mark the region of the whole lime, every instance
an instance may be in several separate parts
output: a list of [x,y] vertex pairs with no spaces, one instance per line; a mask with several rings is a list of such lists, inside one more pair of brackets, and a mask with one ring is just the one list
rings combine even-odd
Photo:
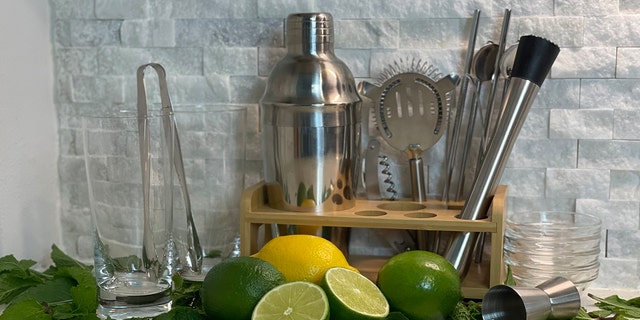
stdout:
[[443,257],[435,253],[421,250],[402,252],[390,258],[380,270],[378,274],[377,284],[387,299],[392,309],[399,311],[412,320],[425,320],[444,319],[453,312],[456,305],[462,298],[460,287],[460,278],[455,268]]
[[257,303],[268,291],[285,282],[284,276],[271,264],[263,260],[252,257],[236,257],[225,260],[211,268],[203,281],[200,293],[203,309],[209,317],[219,320],[239,320],[250,319],[254,308]]

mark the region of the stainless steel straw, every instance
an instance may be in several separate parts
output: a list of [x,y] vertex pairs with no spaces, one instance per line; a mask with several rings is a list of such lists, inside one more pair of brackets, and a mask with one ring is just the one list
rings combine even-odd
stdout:
[[453,175],[453,171],[456,160],[456,151],[458,147],[460,127],[462,122],[463,112],[464,106],[465,106],[470,74],[471,70],[479,22],[481,11],[476,9],[474,12],[470,35],[466,54],[464,70],[455,118],[452,130],[448,134],[448,142],[446,146],[445,169],[445,174],[444,185],[442,197],[442,201],[446,203],[449,199],[449,192]]

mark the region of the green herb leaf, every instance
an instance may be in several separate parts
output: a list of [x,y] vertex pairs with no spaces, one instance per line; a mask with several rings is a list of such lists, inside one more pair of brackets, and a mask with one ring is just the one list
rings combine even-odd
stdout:
[[13,304],[25,300],[35,300],[41,302],[45,302],[49,304],[71,301],[72,297],[70,293],[71,288],[76,285],[76,282],[71,279],[65,278],[55,278],[50,281],[30,287],[15,297],[12,301]]
[[7,256],[0,258],[0,273],[7,272],[16,272],[16,275],[22,274],[23,277],[28,277],[29,273],[28,271],[32,266],[36,264],[36,262],[32,260],[23,260],[19,261],[12,255],[7,255]]
[[512,270],[510,265],[507,265],[507,271],[506,278],[504,284],[510,286],[515,286],[516,284],[516,282],[513,276]]
[[158,316],[153,319],[156,320],[202,320],[206,318],[204,315],[200,313],[195,309],[183,306],[173,307],[168,313],[166,313]]
[[173,286],[172,299],[174,305],[182,306],[186,306],[194,308],[201,308],[200,299],[200,294],[201,282],[190,281],[183,278],[177,274],[172,277],[173,282]]
[[47,276],[29,269],[36,263],[31,260],[22,260],[18,261],[12,254],[4,257],[0,258],[0,304],[9,304],[17,296],[26,290],[31,287],[45,282]]
[[[610,296],[604,299],[591,294],[588,294],[589,297],[597,301],[595,305],[603,310],[609,311],[623,317],[640,318],[640,308],[630,305],[627,300],[623,299],[616,295]],[[616,319],[624,319],[620,317],[616,317]]]
[[91,270],[93,266],[86,265],[68,256],[55,245],[52,245],[51,257],[54,263],[57,268],[72,268],[76,267],[87,270]]
[[640,309],[640,297],[635,297],[637,298],[634,298],[627,300],[627,304],[631,305],[629,306],[639,307]]
[[8,304],[17,296],[32,286],[42,283],[31,280],[26,280],[15,276],[9,273],[5,274],[0,274],[0,304]]
[[448,319],[451,320],[482,320],[482,316],[481,307],[482,306],[481,302],[478,302],[471,300],[467,301],[459,301],[454,310]]
[[580,307],[578,314],[571,320],[593,320],[593,318],[589,315],[584,307]]
[[44,306],[37,301],[32,299],[33,300],[24,300],[18,303],[12,305],[8,307],[4,311],[0,316],[0,320],[49,320],[53,319],[50,313],[50,309]]
[[98,305],[97,300],[97,286],[96,281],[92,273],[87,269],[80,267],[67,267],[59,269],[58,276],[67,277],[76,281],[78,284],[70,289],[70,293],[73,299],[74,304],[79,311],[85,313],[94,313]]

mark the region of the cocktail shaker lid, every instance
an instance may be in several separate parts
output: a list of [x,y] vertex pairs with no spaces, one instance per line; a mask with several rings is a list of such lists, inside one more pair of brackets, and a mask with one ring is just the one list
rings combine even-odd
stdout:
[[333,43],[333,16],[329,13],[322,12],[318,13],[293,13],[288,16],[286,24],[286,38],[287,46],[310,43]]

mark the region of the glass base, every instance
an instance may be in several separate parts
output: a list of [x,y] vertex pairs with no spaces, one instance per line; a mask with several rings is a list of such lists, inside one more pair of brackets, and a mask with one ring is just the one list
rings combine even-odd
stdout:
[[116,320],[134,318],[151,318],[170,311],[172,304],[170,285],[159,286],[154,282],[147,281],[142,278],[137,281],[133,281],[136,275],[130,275],[126,282],[118,283],[122,286],[99,289],[99,306],[97,312],[98,317],[102,319],[110,318]]
[[143,306],[135,305],[125,306],[121,305],[117,306],[106,306],[101,304],[98,306],[97,313],[98,318],[103,319],[108,319],[108,318],[116,320],[135,318],[145,318],[154,317],[167,312],[170,311],[173,302],[170,300],[162,304],[154,305],[147,305]]
[[189,270],[185,270],[179,273],[185,279],[191,281],[198,282],[202,282],[206,276],[209,270],[214,266],[223,261],[223,259],[219,257],[215,258],[204,258],[200,273]]

